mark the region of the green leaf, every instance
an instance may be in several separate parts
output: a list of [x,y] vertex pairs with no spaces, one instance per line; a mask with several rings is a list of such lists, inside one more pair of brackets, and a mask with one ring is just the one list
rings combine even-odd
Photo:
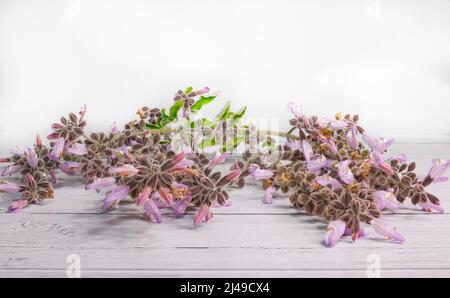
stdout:
[[189,86],[185,91],[186,94],[188,94],[192,92],[193,88],[192,86]]
[[159,125],[148,124],[150,123],[146,124],[146,127],[150,129],[159,129],[162,127]]
[[239,111],[234,114],[233,117],[232,122],[231,122],[233,125],[239,122],[241,118],[245,115],[247,108],[248,107],[242,107]]
[[209,138],[211,139],[206,139],[202,140],[201,145],[200,143],[200,147],[203,149],[204,148],[211,147],[216,145],[216,139],[214,138]]
[[201,96],[199,100],[197,100],[191,108],[192,111],[195,112],[199,111],[204,105],[209,103],[213,101],[217,96],[209,96],[207,97]]
[[221,120],[225,120],[229,117],[230,109],[231,104],[230,101],[228,101],[221,111],[216,117],[217,119]]
[[179,111],[183,106],[183,101],[181,100],[177,100],[172,106],[169,111],[169,118],[172,120],[176,119]]

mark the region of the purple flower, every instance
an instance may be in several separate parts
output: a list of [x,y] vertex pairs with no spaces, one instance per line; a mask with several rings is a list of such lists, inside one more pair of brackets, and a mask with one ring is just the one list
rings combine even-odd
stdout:
[[11,175],[15,173],[20,171],[21,167],[20,165],[14,165],[12,166],[11,166],[5,169],[1,174],[1,176],[6,176]]
[[174,204],[174,208],[173,208],[176,215],[177,216],[181,216],[185,211],[189,205],[192,199],[192,196],[188,195],[187,194],[184,198],[177,200]]
[[25,149],[21,146],[18,145],[13,148],[9,150],[12,155],[16,157],[22,157],[24,155],[25,151]]
[[382,155],[377,151],[372,151],[370,155],[370,157],[373,163],[374,167],[381,170],[390,176],[394,175],[394,172],[390,165],[386,162],[384,160]]
[[450,166],[450,160],[445,160],[441,158],[442,159],[435,159],[432,161],[433,165],[429,171],[428,175],[432,178],[435,179],[440,178],[447,170]]
[[302,151],[304,155],[305,159],[305,160],[309,162],[313,153],[312,147],[310,143],[308,141],[304,140],[302,142]]
[[307,166],[309,171],[316,173],[320,171],[322,169],[329,166],[330,164],[330,160],[329,162],[323,154],[322,156],[315,159],[309,161]]
[[20,186],[14,183],[4,182],[0,180],[0,192],[2,192],[15,193],[20,191]]
[[262,180],[271,178],[273,176],[273,172],[271,170],[261,169],[260,169],[259,165],[253,164],[249,167],[249,170],[252,176],[253,177],[257,180]]
[[296,119],[302,118],[303,116],[301,109],[301,108],[294,104],[295,103],[290,102],[287,107],[290,113],[292,113]]
[[398,208],[399,207],[399,203],[396,198],[395,194],[393,192],[383,191],[377,191],[373,193],[375,200],[375,201],[379,210],[387,209],[394,210]]
[[128,196],[129,188],[128,186],[124,185],[118,185],[110,192],[107,195],[103,201],[102,209],[106,210],[110,208],[115,207],[120,201]]
[[110,130],[112,131],[110,132],[114,134],[118,132],[118,129],[115,121],[114,121],[111,126]]
[[[360,226],[358,237],[355,238],[360,238],[364,237],[368,235],[366,231],[361,227]],[[347,228],[346,226],[345,231],[343,236],[352,236],[352,231],[348,226]]]
[[38,164],[38,158],[36,152],[31,148],[29,148],[25,154],[26,154],[26,157],[28,165],[33,169],[37,169],[36,168]]
[[299,141],[297,141],[287,140],[285,144],[285,146],[286,146],[292,150],[301,150],[302,148],[302,143]]
[[374,219],[371,224],[375,232],[380,235],[386,237],[394,242],[399,243],[404,243],[405,239],[401,234],[396,231],[395,227],[393,227],[384,221],[380,219]]
[[353,149],[357,150],[358,148],[357,131],[356,127],[353,125],[352,125],[349,130],[347,134],[347,138],[349,142],[349,143]]
[[338,173],[340,178],[344,183],[349,184],[353,183],[355,180],[354,176],[349,166],[349,165],[351,162],[350,160],[346,160],[341,162],[337,165],[338,169]]
[[98,192],[103,189],[115,186],[115,178],[113,177],[108,177],[104,178],[95,178],[93,182],[85,186],[85,189],[88,190],[94,189]]
[[210,207],[207,205],[205,204],[201,206],[196,215],[193,222],[194,226],[196,226],[200,224],[203,220],[206,220],[207,222],[207,216],[209,216],[210,211]]
[[204,94],[209,92],[210,91],[209,87],[203,87],[205,88],[195,91],[192,92],[187,96],[192,97]]
[[326,186],[331,185],[332,189],[342,188],[342,185],[338,180],[331,177],[327,174],[325,174],[321,176],[317,176],[315,180],[318,184],[322,186]]
[[386,151],[395,141],[393,138],[386,140],[382,138],[380,139],[375,139],[371,138],[368,134],[364,132],[362,135],[363,139],[369,147],[373,150],[377,151],[378,153],[382,153]]
[[173,171],[177,171],[186,169],[194,165],[194,161],[193,160],[185,159],[176,164],[176,166],[171,170]]
[[169,206],[173,206],[173,198],[172,196],[166,188],[162,187],[159,188],[159,193],[161,197],[166,203]]
[[50,155],[50,158],[55,161],[59,160],[63,153],[65,145],[65,139],[63,138],[58,138],[55,143],[52,151]]
[[59,164],[59,169],[64,173],[68,175],[74,175],[80,169],[81,165],[81,163],[71,161],[67,161],[69,162],[66,162]]
[[58,178],[56,174],[56,170],[51,170],[50,173],[50,182],[54,185],[56,185],[58,182]]
[[137,206],[141,206],[145,204],[145,202],[149,199],[151,194],[152,194],[152,189],[150,187],[146,187],[138,196],[136,200],[136,202]]
[[405,154],[401,153],[403,154],[399,154],[395,156],[393,156],[387,159],[388,161],[392,161],[395,160],[401,163],[403,163],[407,162],[407,158]]
[[267,204],[272,204],[273,202],[273,194],[275,191],[275,187],[271,186],[266,189],[265,197],[265,201],[263,201]]
[[330,126],[335,130],[340,130],[347,127],[348,125],[348,123],[346,121],[342,120],[335,120],[330,123]]
[[331,222],[330,222],[326,230],[325,239],[325,245],[328,247],[333,247],[340,239],[344,234],[346,226],[345,222],[344,222],[340,220],[336,220]]
[[147,218],[150,220],[153,220],[157,222],[157,223],[161,223],[162,222],[162,218],[161,213],[157,205],[153,199],[147,199],[144,204],[145,216]]
[[75,155],[80,156],[84,155],[88,153],[86,146],[83,144],[75,144],[73,145],[67,149],[67,153],[71,155]]
[[117,175],[123,177],[127,177],[134,176],[138,171],[134,166],[129,164],[125,164],[125,165],[118,167],[111,167],[109,170],[109,174],[113,175]]
[[130,152],[130,150],[132,147],[124,145],[125,146],[122,146],[115,149],[122,155],[126,156],[127,158],[131,158],[132,156]]
[[8,211],[8,212],[12,213],[16,213],[19,212],[29,204],[28,200],[22,199],[20,199],[15,201],[9,206]]
[[215,157],[213,158],[208,166],[208,170],[209,168],[210,170],[219,165],[223,163],[226,159],[227,158],[232,154],[228,152],[221,154],[217,152],[215,155]]
[[432,212],[433,210],[437,212],[438,213],[442,214],[446,211],[439,205],[437,205],[430,202],[421,203],[423,202],[419,203],[419,204],[423,209],[424,211],[428,212]]

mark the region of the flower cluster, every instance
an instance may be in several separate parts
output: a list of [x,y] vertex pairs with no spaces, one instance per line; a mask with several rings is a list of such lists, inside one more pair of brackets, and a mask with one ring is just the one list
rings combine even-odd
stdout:
[[[374,232],[400,244],[405,241],[403,236],[382,219],[383,211],[396,209],[407,200],[427,211],[444,212],[437,197],[425,190],[432,184],[449,180],[444,174],[450,166],[450,160],[435,159],[426,177],[420,178],[415,172],[415,163],[408,162],[404,154],[387,158],[385,153],[395,140],[372,138],[359,124],[359,116],[337,114],[332,120],[305,116],[297,106],[290,104],[287,109],[294,115],[290,121],[291,129],[286,133],[266,131],[264,135],[254,127],[239,123],[246,111],[245,107],[233,113],[228,102],[215,118],[200,118],[198,112],[217,97],[206,88],[195,91],[190,87],[183,91],[176,92],[170,109],[142,107],[137,111],[138,118],[126,124],[120,130],[114,122],[109,132],[86,133],[86,105],[77,114],[72,113],[51,125],[52,132],[48,137],[48,147],[38,135],[34,145],[28,148],[17,146],[10,151],[11,157],[0,158],[0,162],[8,164],[0,173],[1,177],[20,174],[20,184],[0,179],[0,192],[20,193],[20,197],[9,207],[9,212],[17,212],[29,205],[53,198],[53,189],[58,183],[58,173],[82,176],[86,190],[105,194],[101,208],[108,210],[118,207],[123,199],[133,200],[138,208],[142,208],[145,218],[153,222],[162,223],[162,208],[170,209],[176,217],[183,216],[189,208],[195,209],[194,226],[213,218],[212,207],[229,205],[227,188],[231,186],[242,188],[250,176],[261,182],[265,190],[264,203],[271,204],[277,191],[288,194],[293,207],[304,210],[307,214],[321,218],[328,223],[325,235],[325,246],[334,246],[341,237],[351,236],[354,241],[366,235],[365,227],[371,226]],[[241,143],[246,147],[242,157],[235,160],[228,172],[218,171],[217,166],[223,163]],[[285,144],[278,144],[270,137],[270,133],[286,137]],[[212,147],[216,153],[211,157],[199,151]]]
[[[48,137],[50,143],[49,148],[43,144],[41,138],[37,137],[35,145],[27,149],[18,146],[11,150],[12,157],[0,159],[4,163],[9,163],[8,167],[0,173],[3,177],[21,173],[21,184],[0,180],[0,192],[20,193],[21,197],[10,205],[9,212],[17,212],[29,205],[53,197],[53,187],[58,183],[57,174],[58,170],[68,175],[80,175],[86,183],[86,190],[104,191],[105,195],[102,208],[108,210],[117,206],[122,199],[132,198],[138,207],[142,207],[146,218],[156,222],[162,222],[160,208],[171,208],[176,216],[182,216],[189,207],[199,208],[194,220],[195,225],[208,220],[212,217],[211,207],[226,205],[229,196],[225,188],[240,174],[240,170],[234,170],[224,175],[219,171],[214,171],[215,167],[225,161],[229,153],[216,154],[211,160],[204,154],[193,151],[188,145],[178,150],[173,148],[174,130],[169,127],[170,123],[186,122],[188,127],[192,127],[194,113],[213,100],[215,96],[204,97],[203,94],[208,93],[209,87],[195,92],[189,87],[185,92],[179,91],[174,99],[174,103],[167,113],[165,109],[143,107],[138,110],[139,119],[128,122],[121,131],[114,123],[109,132],[85,133],[86,106],[82,108],[78,116],[72,113],[51,125],[53,131]],[[231,112],[227,106],[226,113],[221,114],[220,118],[207,120],[212,128],[230,118],[237,120],[236,114]],[[182,117],[177,114],[183,108]]]
[[382,211],[388,209],[396,209],[407,199],[411,200],[412,204],[421,206],[425,211],[444,213],[438,198],[426,191],[426,187],[434,183],[446,181],[448,178],[442,175],[450,166],[450,160],[433,160],[433,164],[426,178],[420,179],[415,172],[415,162],[408,163],[404,154],[385,158],[387,149],[394,143],[393,139],[374,139],[358,124],[359,116],[337,114],[333,120],[305,116],[298,107],[291,103],[288,108],[294,116],[290,121],[291,128],[285,143],[274,150],[263,153],[245,152],[242,158],[236,161],[232,168],[238,168],[242,171],[238,182],[241,187],[245,184],[244,177],[249,176],[262,181],[262,185],[266,192],[264,203],[272,204],[274,192],[278,190],[290,194],[290,202],[296,208],[304,210],[307,214],[320,217],[329,222],[324,243],[328,246],[334,246],[341,237],[349,235],[354,241],[365,235],[364,225],[371,226],[375,232],[395,242],[401,243],[405,241],[404,237],[382,219]]

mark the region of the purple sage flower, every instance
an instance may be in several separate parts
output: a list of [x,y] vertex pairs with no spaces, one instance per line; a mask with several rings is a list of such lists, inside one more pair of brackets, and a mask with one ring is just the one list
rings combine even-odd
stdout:
[[322,169],[327,167],[330,165],[330,161],[328,161],[324,155],[321,156],[313,160],[311,160],[309,161],[307,166],[309,171],[314,172],[312,173],[317,173]]
[[161,213],[157,205],[153,200],[154,199],[147,199],[144,204],[145,216],[147,218],[150,220],[154,220],[155,222],[160,223],[162,222],[162,218]]
[[64,173],[68,175],[75,175],[80,168],[81,167],[81,163],[70,161],[66,162],[64,162],[59,164],[59,169]]
[[441,158],[442,159],[434,159],[432,162],[433,164],[431,168],[428,173],[429,176],[434,179],[440,178],[450,167],[450,160],[445,160]]
[[353,125],[352,125],[349,130],[347,134],[347,138],[349,142],[349,143],[353,149],[357,150],[358,148],[357,131],[356,127]]
[[138,171],[134,166],[129,164],[125,164],[125,165],[118,167],[111,167],[109,170],[109,174],[113,175],[117,175],[123,177],[130,177],[135,175]]
[[329,176],[328,174],[325,174],[321,176],[317,176],[315,180],[318,184],[325,187],[326,186],[331,185],[332,189],[342,188],[342,184],[336,179]]
[[344,234],[346,226],[345,222],[344,222],[340,220],[336,220],[331,222],[330,222],[326,230],[325,237],[325,245],[328,247],[333,247],[340,239]]
[[88,153],[86,146],[83,144],[73,144],[72,146],[67,149],[67,153],[71,155],[82,156]]
[[63,138],[58,138],[55,143],[52,151],[50,154],[50,158],[55,161],[59,160],[63,153],[65,145],[65,139]]
[[273,202],[273,194],[275,191],[276,190],[275,187],[271,186],[267,188],[265,194],[265,198],[264,202],[267,204],[272,204]]
[[98,192],[103,189],[111,187],[116,185],[115,182],[115,178],[113,177],[108,177],[104,178],[95,178],[93,182],[85,186],[85,189],[88,190],[94,189]]
[[20,165],[12,165],[14,166],[10,166],[3,171],[2,172],[0,176],[9,176],[20,171],[21,167]]
[[444,208],[439,205],[434,204],[430,202],[426,202],[424,203],[420,202],[419,204],[423,209],[424,211],[429,212],[436,211],[436,212],[441,214],[445,213],[445,212]]
[[218,151],[215,155],[215,157],[211,160],[209,166],[208,164],[208,169],[212,170],[215,167],[223,163],[226,159],[227,158],[232,154],[228,152],[225,152],[221,154]]
[[29,148],[25,154],[26,154],[26,157],[28,165],[33,169],[37,169],[36,168],[38,164],[38,158],[36,152],[31,148]]
[[16,157],[22,157],[24,155],[25,151],[25,150],[22,146],[18,145],[13,148],[9,150],[12,155]]
[[309,162],[313,153],[312,147],[310,143],[306,140],[303,140],[302,143],[302,151],[304,155],[305,159],[305,160]]
[[404,243],[405,239],[401,234],[396,231],[395,227],[393,227],[384,221],[380,219],[374,219],[371,224],[375,232],[380,235],[386,237],[390,240],[397,243]]
[[384,160],[382,154],[377,151],[372,151],[370,155],[370,157],[373,163],[374,167],[381,170],[390,176],[394,175],[395,174],[391,166],[385,161]]
[[383,191],[377,191],[373,193],[375,200],[377,206],[379,210],[387,209],[394,210],[398,208],[399,208],[399,203],[394,193],[393,192]]
[[371,149],[376,151],[379,153],[384,153],[395,141],[396,140],[392,138],[386,140],[382,138],[378,139],[371,138],[368,134],[364,132],[362,135],[363,139],[366,143]]
[[138,196],[136,200],[137,207],[138,206],[142,206],[148,199],[149,201],[150,196],[152,193],[152,189],[150,187],[146,187]]
[[0,192],[15,193],[20,191],[20,186],[17,184],[8,182],[2,183],[4,182],[0,180]]
[[303,117],[303,115],[300,107],[295,104],[291,102],[290,102],[287,107],[287,108],[291,114],[292,113],[296,119],[299,119]]
[[199,225],[203,220],[207,221],[207,216],[208,216],[210,212],[210,207],[207,205],[205,204],[201,206],[196,215],[193,222],[195,227],[196,226]]
[[8,212],[12,213],[16,213],[19,212],[29,204],[29,201],[24,199],[20,199],[15,201],[9,206],[8,211]]
[[249,167],[249,170],[253,178],[254,178],[257,180],[263,180],[271,178],[273,176],[273,172],[270,170],[260,169],[259,165],[253,164]]
[[129,188],[128,186],[124,185],[118,185],[110,192],[107,195],[103,201],[102,209],[106,210],[116,206],[120,201],[128,196]]
[[342,120],[335,120],[330,123],[330,126],[335,130],[340,130],[345,128],[349,125],[348,124],[346,121]]
[[354,176],[349,166],[349,165],[351,162],[350,160],[346,160],[341,162],[337,165],[338,169],[338,173],[340,178],[344,183],[349,184],[353,183],[355,180]]

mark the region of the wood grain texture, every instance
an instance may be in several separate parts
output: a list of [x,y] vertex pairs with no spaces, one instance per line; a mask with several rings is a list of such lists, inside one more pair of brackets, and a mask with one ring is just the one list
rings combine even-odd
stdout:
[[[404,245],[396,245],[378,237],[368,229],[369,236],[354,243],[347,239],[340,241],[334,249],[327,249],[322,244],[325,225],[320,219],[309,217],[301,211],[290,208],[286,196],[278,195],[273,205],[262,204],[263,191],[255,186],[231,191],[232,207],[215,208],[215,217],[211,222],[194,229],[192,225],[193,211],[178,219],[174,218],[169,211],[164,211],[163,224],[149,223],[142,218],[141,211],[132,204],[124,202],[120,208],[109,213],[103,213],[99,208],[101,196],[93,192],[85,192],[79,179],[64,176],[56,192],[56,198],[40,206],[33,206],[18,214],[9,214],[4,212],[14,196],[2,194],[0,203],[0,258],[0,277],[66,277],[67,255],[78,254],[81,258],[82,277],[89,277],[316,277],[367,277],[368,256],[379,255],[382,277],[408,276],[413,277],[450,277],[450,214],[427,214],[408,204],[398,212],[386,214],[386,220],[395,225],[408,240]],[[402,144],[393,146],[392,154],[406,152],[411,160],[417,160],[419,172],[427,173],[432,157],[450,157],[450,144]],[[441,198],[443,207],[450,209],[450,188],[448,184],[437,184],[432,186],[431,191]]]

